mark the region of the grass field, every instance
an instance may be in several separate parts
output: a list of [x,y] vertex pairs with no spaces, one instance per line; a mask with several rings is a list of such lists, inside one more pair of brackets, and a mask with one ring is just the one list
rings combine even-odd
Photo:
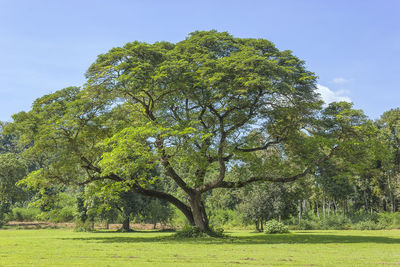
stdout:
[[391,266],[400,265],[400,230],[384,231],[301,231],[280,235],[268,235],[243,231],[237,231],[229,233],[230,237],[223,239],[204,238],[200,239],[176,239],[171,237],[172,233],[146,231],[142,232],[126,233],[107,232],[81,233],[66,229],[18,230],[14,229],[0,230],[0,266],[176,266],[237,266],[243,264],[250,266],[280,266],[284,265],[303,266],[375,266],[384,265]]

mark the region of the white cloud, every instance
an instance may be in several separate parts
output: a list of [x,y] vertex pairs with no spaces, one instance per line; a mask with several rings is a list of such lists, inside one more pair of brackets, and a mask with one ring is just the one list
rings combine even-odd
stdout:
[[332,81],[333,83],[338,84],[344,84],[348,82],[349,82],[349,80],[342,77],[336,77],[338,78],[334,78]]
[[323,101],[327,104],[331,103],[332,102],[338,102],[343,101],[348,102],[352,102],[350,98],[345,94],[347,94],[351,93],[347,90],[343,90],[335,91],[330,90],[329,88],[318,84],[317,86],[317,90],[316,90],[320,95]]

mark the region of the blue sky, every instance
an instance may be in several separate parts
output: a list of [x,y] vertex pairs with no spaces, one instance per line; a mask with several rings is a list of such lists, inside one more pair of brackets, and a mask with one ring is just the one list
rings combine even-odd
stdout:
[[0,0],[0,120],[10,120],[11,115],[22,110],[29,110],[33,101],[43,95],[71,85],[83,85],[84,74],[97,55],[127,42],[138,40],[152,43],[163,40],[174,42],[182,40],[192,31],[213,29],[229,32],[237,37],[265,38],[273,42],[280,50],[288,49],[306,62],[308,69],[316,73],[319,78],[319,90],[327,101],[340,100],[351,100],[369,116],[374,119],[378,118],[383,112],[400,106],[400,89],[398,80],[400,76],[400,0],[337,0],[333,1],[313,0],[238,1],[234,0],[172,1],[144,1],[60,0],[56,1]]

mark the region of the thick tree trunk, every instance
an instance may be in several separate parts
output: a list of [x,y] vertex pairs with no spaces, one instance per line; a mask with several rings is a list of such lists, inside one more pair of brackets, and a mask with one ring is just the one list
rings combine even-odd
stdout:
[[201,194],[192,194],[189,199],[190,204],[195,226],[196,226],[202,231],[207,233],[211,233],[212,232],[209,226],[209,223],[207,215],[205,211],[204,203],[201,199]]
[[301,203],[302,203],[300,199],[298,201],[298,224],[302,223],[301,222],[302,210]]
[[123,221],[121,230],[122,230],[127,232],[131,230],[130,227],[130,221],[129,216],[127,217],[125,217]]
[[210,235],[213,235],[213,232],[209,226],[209,221],[205,209],[203,201],[201,199],[201,193],[197,192],[192,192],[189,196],[189,201],[190,207],[185,204],[173,196],[164,192],[148,189],[142,188],[137,186],[132,189],[136,192],[140,194],[157,198],[165,200],[175,206],[184,214],[188,221],[191,226],[196,226],[202,231]]

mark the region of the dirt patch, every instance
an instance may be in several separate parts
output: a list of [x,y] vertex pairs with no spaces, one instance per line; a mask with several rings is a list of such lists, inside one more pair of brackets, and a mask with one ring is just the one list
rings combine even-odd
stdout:
[[[76,224],[72,222],[68,223],[59,223],[47,222],[33,221],[27,222],[15,221],[11,221],[6,224],[8,226],[26,228],[74,228]],[[166,230],[171,229],[171,227],[158,223],[157,225],[156,223],[156,228],[154,228],[154,224],[130,224],[130,227],[134,230],[151,230],[155,229],[162,230]],[[109,228],[107,229],[113,230],[117,230],[121,228],[123,224],[109,224]],[[104,224],[95,224],[95,229],[106,229],[106,225]]]
[[15,221],[11,221],[7,223],[6,226],[11,226],[25,228],[74,228],[76,224],[72,223],[61,223],[45,222],[35,221],[27,222]]

